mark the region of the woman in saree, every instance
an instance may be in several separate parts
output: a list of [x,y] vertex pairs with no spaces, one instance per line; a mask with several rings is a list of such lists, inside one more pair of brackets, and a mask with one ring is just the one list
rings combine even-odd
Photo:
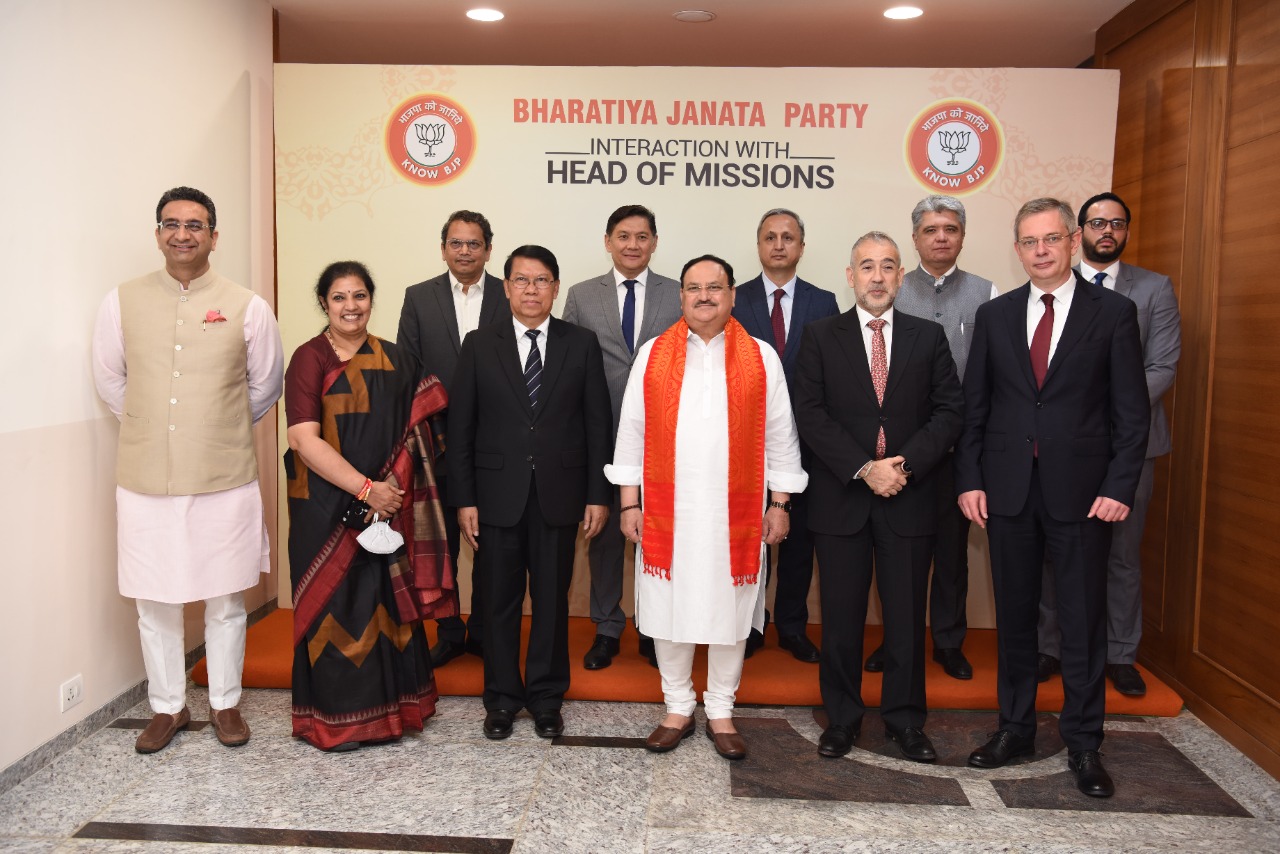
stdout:
[[[431,469],[439,442],[430,429],[430,417],[446,408],[447,396],[434,375],[421,380],[414,356],[367,332],[375,287],[367,269],[357,262],[340,262],[327,266],[316,285],[316,299],[329,320],[327,329],[295,350],[285,377],[288,450],[285,456],[290,524],[288,544],[294,605],[293,734],[324,750],[345,751],[367,743],[398,739],[406,729],[420,731],[438,699],[422,620],[452,614],[454,574],[446,548],[442,510]],[[403,537],[405,543],[389,555],[364,549],[356,538],[375,515]]]

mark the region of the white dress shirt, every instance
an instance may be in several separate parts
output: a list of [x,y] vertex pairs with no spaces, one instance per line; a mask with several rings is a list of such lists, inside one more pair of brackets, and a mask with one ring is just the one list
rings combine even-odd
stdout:
[[[638,339],[643,317],[644,304],[648,273],[648,267],[634,278],[636,284],[633,289],[635,296],[635,321],[633,333]],[[615,279],[618,302],[619,318],[622,319],[627,289],[623,283],[629,279],[615,268],[613,272]]]
[[[513,316],[513,324],[517,341],[520,369],[523,371],[532,346],[530,339],[525,333],[532,328],[525,325],[517,318]],[[539,330],[541,334],[537,336],[537,341],[541,360],[545,366],[547,355],[547,344],[550,316],[549,314],[538,327],[532,327]]]
[[[1076,288],[1074,272],[1065,282],[1053,291],[1054,318],[1047,362],[1051,363],[1061,336]],[[1027,341],[1029,349],[1036,329],[1045,311],[1042,297],[1048,292],[1041,290],[1031,283],[1027,315]]]
[[1106,277],[1103,282],[1104,287],[1110,290],[1115,290],[1120,264],[1118,260],[1103,269],[1096,268],[1085,261],[1081,259],[1080,266],[1080,270],[1082,277],[1091,282],[1096,281],[1096,277],[1099,272],[1104,273]]
[[[876,318],[860,306],[855,305],[856,310],[861,326],[862,335],[867,357],[868,365],[872,364],[873,330],[866,325]],[[882,330],[886,349],[886,370],[889,368],[892,350],[892,340],[894,324],[894,311],[891,306],[878,318],[887,321]]]
[[448,274],[458,327],[459,340],[465,339],[468,333],[477,329],[479,324],[486,273],[482,268],[480,278],[464,291],[462,284],[451,272]]
[[791,319],[798,276],[793,276],[788,282],[780,286],[770,280],[768,276],[762,272],[761,277],[765,285],[767,312],[771,315],[774,302],[774,292],[780,289],[784,292],[781,304],[784,321],[784,329],[789,340],[791,332]]

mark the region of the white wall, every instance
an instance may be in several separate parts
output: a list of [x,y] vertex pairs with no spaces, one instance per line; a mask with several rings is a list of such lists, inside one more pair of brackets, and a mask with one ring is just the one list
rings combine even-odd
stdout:
[[[116,421],[95,396],[89,370],[90,332],[100,300],[115,284],[161,266],[152,234],[156,199],[168,187],[187,183],[207,191],[217,204],[221,239],[212,261],[222,272],[273,300],[272,151],[272,11],[266,0],[177,3],[158,0],[3,0],[0,9],[0,247],[6,282],[3,345],[6,394],[0,413],[0,526],[4,539],[1,558],[0,681],[6,693],[0,729],[0,768],[6,767],[143,678],[133,603],[117,594],[114,501]],[[85,701],[65,714],[59,713],[58,686],[76,672],[84,675]],[[263,486],[274,509],[275,438],[270,428],[260,433],[260,455],[271,480]],[[252,608],[275,594],[270,579],[249,597]],[[188,620],[188,648],[200,642],[200,631]]]

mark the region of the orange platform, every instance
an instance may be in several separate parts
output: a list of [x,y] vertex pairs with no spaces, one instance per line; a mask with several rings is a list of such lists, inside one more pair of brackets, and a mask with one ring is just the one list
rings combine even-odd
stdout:
[[[582,666],[582,658],[594,639],[594,626],[587,617],[570,618],[571,685],[568,699],[646,702],[661,702],[659,675],[637,651],[636,635],[630,628],[623,634],[622,653],[605,670],[587,671]],[[821,706],[816,664],[804,664],[777,647],[772,627],[767,630],[766,646],[746,662],[737,702],[742,704]],[[929,708],[996,710],[996,640],[994,630],[970,629],[964,649],[976,672],[973,680],[959,681],[946,676],[940,666],[930,660],[926,668],[926,689]],[[292,610],[278,609],[249,628],[243,681],[244,687],[289,688],[291,683],[292,653]],[[1175,716],[1183,706],[1182,699],[1156,676],[1140,667],[1149,690],[1144,698],[1120,696],[1108,683],[1106,703],[1108,714]],[[482,661],[466,654],[435,672],[440,695],[479,696],[482,690]],[[1063,697],[1061,679],[1057,676],[1040,686],[1036,707],[1042,711],[1060,712]],[[864,673],[863,692],[866,705],[878,707],[882,682],[879,674]],[[699,693],[705,688],[705,649],[699,649],[694,664],[694,682]],[[880,626],[867,627],[866,650],[874,649],[881,637]],[[197,684],[207,685],[206,665],[203,658],[191,672]],[[816,644],[820,641],[821,625],[810,625],[807,631]],[[430,621],[426,632],[434,644],[435,626]],[[524,618],[523,641],[527,643],[529,621]]]

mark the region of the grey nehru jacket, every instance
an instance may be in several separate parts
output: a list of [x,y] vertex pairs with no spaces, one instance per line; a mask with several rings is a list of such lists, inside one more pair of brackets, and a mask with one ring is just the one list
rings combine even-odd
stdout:
[[939,323],[944,329],[959,377],[963,381],[976,312],[979,307],[990,299],[993,293],[992,282],[956,268],[944,277],[940,286],[933,277],[919,266],[906,274],[900,291],[894,303],[894,308],[902,312]]

